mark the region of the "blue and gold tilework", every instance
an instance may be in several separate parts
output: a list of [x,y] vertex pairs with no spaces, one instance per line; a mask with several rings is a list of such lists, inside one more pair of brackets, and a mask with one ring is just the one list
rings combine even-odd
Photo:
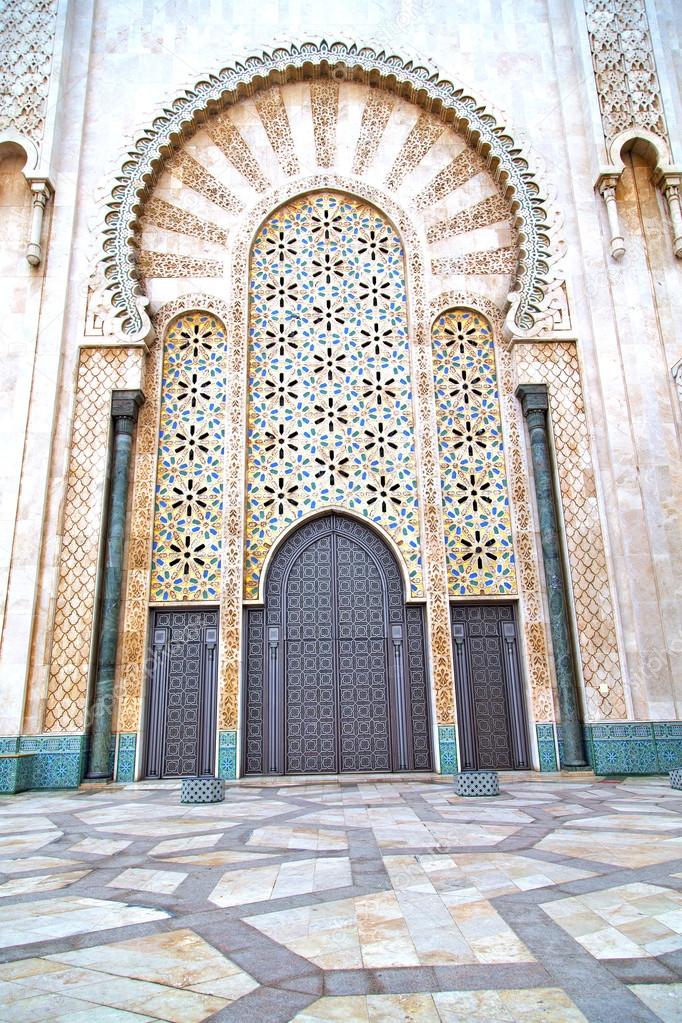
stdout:
[[218,319],[206,313],[195,312],[181,316],[171,323],[165,338],[163,362],[159,444],[155,499],[151,591],[151,601],[186,601],[217,600],[220,594],[222,503],[226,361],[227,354],[225,328]]
[[466,309],[453,309],[440,316],[433,326],[432,341],[447,563],[450,595],[457,596],[485,594],[515,594],[516,586],[512,533],[492,330],[485,317]]
[[422,594],[422,580],[403,248],[397,232],[376,209],[353,198],[327,191],[303,196],[276,211],[259,230],[252,250],[250,274],[248,453],[245,566],[245,599],[257,598],[261,570],[269,548],[288,526],[308,513],[330,507],[343,507],[379,524],[395,542],[407,565],[412,595]]

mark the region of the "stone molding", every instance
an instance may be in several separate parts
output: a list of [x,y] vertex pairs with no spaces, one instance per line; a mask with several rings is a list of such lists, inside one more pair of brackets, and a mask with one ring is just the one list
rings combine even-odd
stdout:
[[671,222],[674,257],[682,258],[682,210],[680,206],[679,185],[682,168],[671,164],[670,143],[654,56],[645,0],[584,0],[586,23],[608,164],[600,167],[595,187],[605,202],[610,234],[610,252],[613,259],[620,261],[626,250],[619,222],[616,198],[616,190],[624,168],[622,153],[630,149],[642,152],[653,167],[653,178],[665,198]]
[[138,274],[135,235],[150,190],[171,154],[189,138],[207,114],[253,95],[271,83],[283,84],[310,76],[317,78],[339,77],[375,84],[400,95],[452,124],[483,157],[488,170],[516,206],[515,223],[519,241],[519,258],[507,321],[509,333],[536,336],[555,315],[550,296],[561,285],[552,268],[562,255],[555,237],[560,226],[558,216],[551,207],[534,159],[499,117],[451,82],[441,79],[437,72],[374,49],[341,42],[328,44],[325,40],[275,49],[203,78],[161,110],[128,150],[104,205],[102,275],[109,295],[118,337],[126,341],[147,337],[151,326]]
[[599,101],[603,133],[607,145],[628,129],[642,130],[668,142],[668,134],[647,15],[645,0],[584,0],[584,6],[594,75]]

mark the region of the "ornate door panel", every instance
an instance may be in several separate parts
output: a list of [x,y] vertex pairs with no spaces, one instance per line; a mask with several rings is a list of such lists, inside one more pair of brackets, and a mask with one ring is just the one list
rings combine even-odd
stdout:
[[285,737],[286,773],[336,773],[337,767],[334,616],[332,586],[333,538],[331,534],[317,539],[302,551],[292,565],[286,582],[285,625]]
[[265,609],[249,608],[246,623],[246,673],[244,773],[334,773],[340,771],[430,770],[431,762],[422,607],[404,605],[401,576],[391,552],[371,528],[341,515],[328,515],[302,525],[276,552],[267,576]]
[[514,609],[513,604],[452,605],[451,613],[454,648],[461,769],[523,769],[529,767],[529,761],[524,702],[519,667]]
[[216,707],[218,612],[214,610],[161,610],[153,612],[151,638],[149,691],[146,727],[146,776],[151,778],[188,776],[214,773]]
[[370,554],[349,536],[339,535],[336,542],[336,566],[335,593],[337,605],[340,767],[341,771],[391,771],[391,730],[389,724],[389,676],[387,619],[383,581],[379,569]]

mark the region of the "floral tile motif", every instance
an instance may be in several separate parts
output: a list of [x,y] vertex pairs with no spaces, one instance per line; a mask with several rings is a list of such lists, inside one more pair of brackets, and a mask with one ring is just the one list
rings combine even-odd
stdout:
[[151,597],[152,601],[215,600],[220,597],[222,506],[222,478],[224,443],[224,415],[227,350],[225,328],[218,319],[205,313],[191,313],[178,318],[169,326],[164,345],[160,425],[153,538]]
[[516,593],[516,584],[510,511],[492,329],[483,316],[465,309],[454,309],[440,316],[433,325],[432,338],[442,493],[445,518],[445,536],[451,595],[510,594]]
[[258,233],[251,257],[247,507],[245,570],[245,598],[257,598],[261,569],[269,549],[283,530],[305,514],[331,506],[351,510],[382,527],[398,546],[408,567],[412,596],[423,592],[403,252],[398,234],[377,210],[355,199],[327,191],[300,197],[272,215]]

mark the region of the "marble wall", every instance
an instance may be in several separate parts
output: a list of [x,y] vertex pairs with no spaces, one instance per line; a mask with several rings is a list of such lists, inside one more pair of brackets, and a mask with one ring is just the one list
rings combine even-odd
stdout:
[[[0,155],[0,230],[6,241],[2,258],[2,365],[4,457],[0,493],[0,735],[40,734],[44,727],[76,378],[81,346],[105,343],[106,304],[96,302],[98,237],[96,227],[128,145],[162,105],[207,73],[250,53],[310,38],[345,39],[437,66],[441,74],[499,110],[519,141],[531,143],[562,216],[567,270],[567,313],[584,387],[589,451],[596,481],[594,500],[601,511],[606,565],[615,599],[615,643],[625,679],[624,716],[633,720],[673,721],[682,712],[682,612],[679,553],[682,548],[680,437],[680,405],[670,370],[682,358],[680,264],[673,256],[668,211],[643,155],[628,154],[616,195],[627,252],[618,264],[610,258],[605,206],[593,187],[606,153],[584,5],[578,0],[495,0],[479,5],[431,0],[349,1],[333,10],[308,0],[240,4],[226,0],[175,0],[155,6],[141,1],[59,0],[61,131],[49,140],[55,196],[44,227],[46,254],[42,267],[29,269],[23,254],[31,201],[16,154]],[[679,22],[673,0],[652,0],[646,8],[672,159],[680,160]],[[175,300],[185,287],[181,279],[157,282],[157,305]],[[482,286],[484,294],[502,306],[505,299]]]

